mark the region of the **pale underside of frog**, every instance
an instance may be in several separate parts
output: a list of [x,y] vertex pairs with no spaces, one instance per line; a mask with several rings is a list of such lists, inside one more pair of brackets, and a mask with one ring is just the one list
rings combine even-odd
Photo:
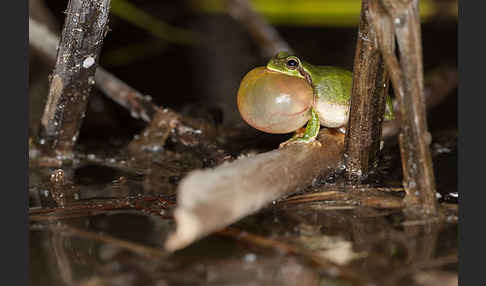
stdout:
[[[241,82],[237,97],[238,108],[243,119],[251,126],[263,132],[282,134],[296,131],[295,136],[282,144],[297,143],[311,143],[315,141],[321,125],[328,128],[337,128],[344,133],[349,117],[352,77],[352,73],[344,68],[329,66],[315,66],[285,52],[281,52],[275,58],[271,59],[265,67],[258,67],[247,73]],[[390,97],[387,97],[387,108],[385,114],[385,119],[393,119],[393,114]],[[307,123],[306,128],[302,128]]]

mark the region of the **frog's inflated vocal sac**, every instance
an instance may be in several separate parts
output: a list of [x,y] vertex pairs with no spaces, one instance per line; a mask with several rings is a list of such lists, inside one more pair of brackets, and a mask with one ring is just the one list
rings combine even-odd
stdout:
[[[258,67],[249,72],[243,79],[240,85],[237,98],[239,111],[245,121],[250,125],[255,128],[268,133],[286,133],[294,131],[298,131],[287,143],[309,143],[314,141],[318,134],[320,125],[330,128],[342,128],[346,126],[349,117],[352,76],[351,72],[342,68],[329,66],[315,66],[285,52],[280,52],[275,58],[271,59],[265,67]],[[393,117],[390,98],[388,97],[385,118],[389,120]],[[306,131],[299,130],[307,121]]]

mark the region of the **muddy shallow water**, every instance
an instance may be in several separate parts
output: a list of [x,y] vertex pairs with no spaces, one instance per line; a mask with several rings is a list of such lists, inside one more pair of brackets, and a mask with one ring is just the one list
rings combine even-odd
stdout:
[[[176,202],[175,189],[181,178],[190,170],[205,166],[192,152],[160,152],[152,157],[152,162],[132,160],[121,156],[105,156],[93,153],[85,156],[68,167],[64,167],[63,185],[57,186],[50,182],[51,175],[57,168],[30,166],[30,254],[31,283],[37,285],[369,285],[452,285],[457,284],[457,191],[455,173],[457,156],[455,132],[436,132],[432,148],[440,201],[446,219],[439,221],[406,221],[400,209],[380,209],[362,206],[345,200],[332,198],[301,203],[290,200],[277,201],[263,210],[170,256],[163,248],[166,237],[174,227],[172,212]],[[397,147],[392,141],[384,149],[377,173],[370,178],[370,185],[400,187],[401,172]],[[339,184],[339,176],[321,179],[304,193],[320,192]],[[394,192],[397,198],[403,197],[403,192]],[[268,137],[270,142],[276,138]]]

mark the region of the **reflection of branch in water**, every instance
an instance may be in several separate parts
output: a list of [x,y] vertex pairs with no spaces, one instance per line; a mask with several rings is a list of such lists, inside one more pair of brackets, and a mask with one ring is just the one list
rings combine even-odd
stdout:
[[143,256],[157,258],[164,257],[168,256],[169,253],[163,250],[147,246],[134,242],[129,241],[105,234],[101,233],[97,233],[66,225],[56,225],[54,224],[49,226],[51,230],[58,232],[63,235],[71,235],[86,239],[99,241],[115,245],[121,248],[126,249]]
[[66,252],[64,243],[66,240],[66,238],[56,232],[52,232],[51,241],[52,248],[54,253],[56,262],[59,269],[59,274],[61,278],[66,285],[72,285],[73,281],[73,273],[69,258],[69,256]]
[[459,262],[458,255],[457,253],[449,255],[435,258],[416,263],[407,268],[402,269],[393,275],[394,276],[389,279],[393,282],[398,280],[408,275],[416,273],[425,269],[436,268],[450,264],[454,264]]
[[359,275],[350,268],[345,266],[340,266],[320,256],[300,247],[254,234],[243,231],[233,227],[229,227],[217,232],[217,234],[230,237],[234,239],[244,241],[263,248],[272,248],[284,254],[288,254],[295,255],[302,258],[311,263],[322,271],[333,277],[338,277],[346,280],[350,282],[355,282],[359,281]]
[[442,224],[437,222],[433,223],[420,224],[422,225],[409,225],[404,226],[404,230],[406,237],[407,254],[407,268],[401,268],[394,273],[387,279],[391,283],[388,285],[397,285],[398,280],[404,277],[418,272],[428,268],[436,268],[458,262],[458,257],[457,250],[451,250],[452,253],[438,257],[436,257],[436,250],[440,232],[442,228]]

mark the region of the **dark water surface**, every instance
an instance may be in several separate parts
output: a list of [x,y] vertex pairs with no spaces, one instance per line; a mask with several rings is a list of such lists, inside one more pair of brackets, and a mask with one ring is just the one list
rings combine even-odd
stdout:
[[[64,167],[65,183],[61,190],[63,196],[55,200],[49,178],[55,168],[30,168],[30,233],[31,277],[33,285],[424,285],[457,279],[457,180],[455,173],[457,154],[454,131],[434,134],[432,149],[441,204],[446,215],[443,221],[407,221],[400,210],[363,207],[336,200],[296,203],[278,202],[218,233],[212,235],[169,257],[163,250],[164,240],[175,225],[171,214],[174,207],[176,185],[189,170],[201,167],[201,163],[189,154],[178,156],[163,154],[154,156],[154,163],[140,163],[118,157],[104,158],[100,155],[92,154],[71,167]],[[400,187],[401,172],[397,146],[391,141],[384,150],[380,167],[371,180],[381,186]],[[329,178],[307,191],[319,191],[335,182]]]

